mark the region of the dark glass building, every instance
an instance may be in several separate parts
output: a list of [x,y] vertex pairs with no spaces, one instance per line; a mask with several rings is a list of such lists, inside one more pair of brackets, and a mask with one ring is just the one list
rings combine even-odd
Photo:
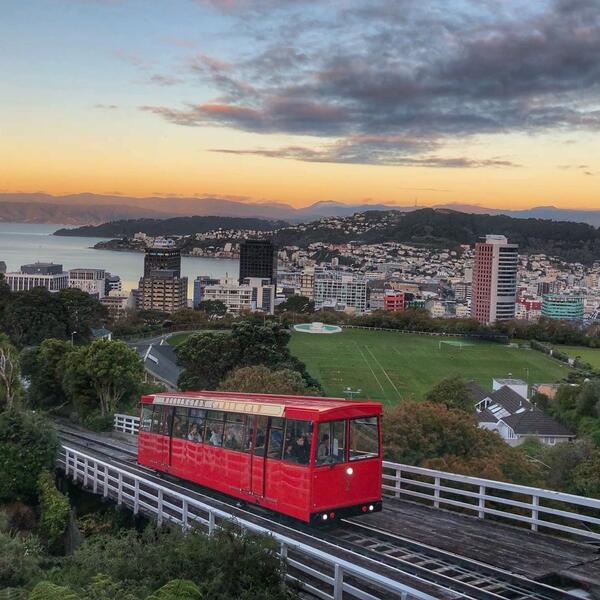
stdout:
[[173,271],[173,277],[181,277],[181,252],[179,248],[169,247],[171,248],[161,247],[150,247],[145,249],[144,272],[144,277],[150,277],[152,271]]
[[276,248],[272,242],[268,240],[246,240],[240,244],[240,259],[239,282],[242,283],[247,278],[258,278],[269,279],[272,284],[276,284],[277,274],[277,255]]

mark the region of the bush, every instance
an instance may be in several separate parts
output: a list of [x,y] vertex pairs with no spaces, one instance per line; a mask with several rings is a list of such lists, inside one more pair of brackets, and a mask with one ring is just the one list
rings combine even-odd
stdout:
[[23,537],[6,533],[0,533],[0,589],[7,587],[19,587],[30,583],[40,576],[41,572],[40,563],[43,557],[42,548],[36,536],[28,535]]
[[191,581],[178,579],[169,582],[145,600],[203,600],[204,597],[195,583]]
[[100,411],[93,411],[83,418],[83,425],[87,428],[93,431],[100,432],[112,431],[114,420],[114,414],[110,414],[102,415]]
[[59,448],[57,437],[54,429],[48,421],[40,416],[28,411],[11,410],[0,414],[0,477],[0,501],[23,500],[33,502],[37,497],[37,480],[40,472],[53,468]]
[[46,581],[44,581],[37,584],[30,593],[28,600],[79,600],[76,594],[75,594],[65,587],[59,586],[53,583]]
[[40,474],[38,481],[40,508],[40,532],[45,537],[50,548],[56,548],[61,542],[69,521],[70,508],[68,500],[65,496],[58,491],[51,476],[47,471]]

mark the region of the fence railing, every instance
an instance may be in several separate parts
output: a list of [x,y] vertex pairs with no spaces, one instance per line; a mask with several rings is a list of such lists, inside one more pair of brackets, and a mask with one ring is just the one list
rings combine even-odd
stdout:
[[[340,600],[348,598],[363,600],[377,600],[382,597],[400,598],[404,600],[434,600],[435,597],[318,549],[251,522],[235,518],[232,514],[199,501],[176,491],[64,445],[58,461],[67,476],[95,493],[100,494],[132,509],[135,514],[142,513],[155,518],[159,524],[168,521],[186,528],[199,525],[211,535],[217,527],[227,522],[256,533],[268,535],[277,543],[279,556],[287,562],[287,578],[297,582],[309,593],[325,600]],[[417,582],[417,577],[406,574]]]
[[136,416],[132,416],[118,413],[114,415],[114,422],[113,426],[114,430],[126,433],[128,434],[137,435],[139,431],[140,418]]
[[[600,500],[545,489],[502,482],[384,461],[383,465],[382,492],[384,496],[417,501],[434,507],[457,511],[483,519],[487,517],[528,527],[533,531],[552,532],[559,535],[566,534],[600,542]],[[117,414],[115,418],[115,430],[137,434],[139,429],[139,417]]]
[[382,491],[384,496],[415,500],[434,507],[455,510],[483,519],[489,516],[499,520],[528,525],[532,531],[550,531],[573,535],[596,541],[600,541],[600,500],[545,489],[502,482],[384,461],[383,466]]

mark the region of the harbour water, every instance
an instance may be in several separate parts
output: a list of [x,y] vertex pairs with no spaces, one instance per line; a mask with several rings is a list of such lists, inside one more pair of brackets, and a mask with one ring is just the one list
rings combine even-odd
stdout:
[[[123,289],[127,291],[136,287],[143,272],[143,254],[136,252],[122,252],[93,249],[94,244],[106,238],[82,237],[64,237],[51,234],[64,226],[59,224],[29,224],[0,222],[0,260],[6,263],[8,271],[18,271],[21,265],[39,261],[61,263],[65,270],[79,267],[102,268],[114,275],[119,275],[122,281]],[[207,275],[213,277],[237,276],[239,268],[238,260],[230,259],[216,259],[200,257],[182,257],[182,275],[188,277],[189,283],[188,297],[191,297],[193,279],[199,275]]]

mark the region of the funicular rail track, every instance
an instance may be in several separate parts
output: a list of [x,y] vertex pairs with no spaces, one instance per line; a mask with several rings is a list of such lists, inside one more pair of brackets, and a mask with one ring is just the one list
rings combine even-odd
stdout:
[[[83,448],[99,455],[113,464],[134,474],[140,474],[149,481],[157,481],[162,485],[189,495],[228,513],[232,517],[246,521],[337,556],[343,556],[351,562],[370,570],[379,577],[387,577],[430,594],[436,598],[456,598],[530,600],[569,599],[576,597],[564,591],[491,566],[394,535],[358,521],[343,520],[333,529],[316,532],[301,524],[266,516],[263,511],[237,507],[234,500],[225,501],[222,495],[207,494],[203,488],[183,481],[172,482],[161,479],[152,471],[135,464],[135,446],[59,425],[59,432],[66,446]],[[319,597],[328,598],[337,596],[325,595],[319,588],[319,574],[313,567],[302,575],[309,580],[308,589]],[[158,517],[177,521],[181,506],[171,507],[164,505]],[[389,595],[351,594],[347,597],[368,598],[402,597],[402,593]],[[288,559],[292,567],[299,564],[288,553]],[[156,515],[156,505],[149,510]],[[137,506],[144,513],[144,506]],[[117,501],[121,500],[117,489]]]

